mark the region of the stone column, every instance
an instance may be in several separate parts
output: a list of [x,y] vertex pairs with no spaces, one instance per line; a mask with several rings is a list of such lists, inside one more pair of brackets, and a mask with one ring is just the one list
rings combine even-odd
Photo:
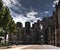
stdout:
[[51,46],[51,28],[49,26],[49,35],[48,40],[49,38],[49,43]]
[[55,46],[57,46],[57,28],[55,31]]

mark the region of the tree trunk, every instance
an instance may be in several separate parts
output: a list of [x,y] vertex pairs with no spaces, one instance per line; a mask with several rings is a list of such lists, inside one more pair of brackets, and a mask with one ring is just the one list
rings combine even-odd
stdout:
[[6,31],[5,33],[5,45],[6,43]]

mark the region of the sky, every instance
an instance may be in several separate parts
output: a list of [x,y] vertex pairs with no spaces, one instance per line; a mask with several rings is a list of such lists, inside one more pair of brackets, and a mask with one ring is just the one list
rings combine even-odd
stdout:
[[9,8],[14,21],[16,22],[14,23],[18,22],[22,22],[24,26],[25,24],[25,22],[28,21],[32,23],[36,22],[38,19],[41,20],[42,20],[43,17],[50,16],[52,15],[54,8],[55,10],[55,5],[57,2],[57,5],[59,0],[2,0],[4,5],[4,6],[8,6],[8,8]]

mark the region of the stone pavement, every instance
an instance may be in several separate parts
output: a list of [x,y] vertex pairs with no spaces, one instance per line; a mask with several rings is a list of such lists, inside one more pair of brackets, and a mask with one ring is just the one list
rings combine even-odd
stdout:
[[21,45],[15,46],[17,45],[13,46],[11,47],[13,48],[10,48],[6,49],[8,48],[4,49],[0,49],[1,50],[16,50],[27,49],[60,49],[60,47],[53,46],[49,45]]

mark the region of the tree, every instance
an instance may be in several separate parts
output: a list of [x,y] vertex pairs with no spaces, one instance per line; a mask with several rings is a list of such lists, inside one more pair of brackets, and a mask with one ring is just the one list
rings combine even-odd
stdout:
[[1,26],[1,20],[2,20],[5,8],[3,7],[2,0],[0,0],[0,28]]
[[0,29],[2,27],[5,32],[4,34],[5,38],[5,44],[6,42],[6,35],[9,31],[10,34],[15,32],[16,30],[16,26],[14,20],[13,22],[13,18],[12,18],[8,7],[3,6],[2,0],[0,0]]
[[3,6],[2,0],[0,0],[0,11]]
[[16,26],[13,20],[12,19],[9,25],[9,29],[8,27],[10,33],[15,33],[16,31]]

